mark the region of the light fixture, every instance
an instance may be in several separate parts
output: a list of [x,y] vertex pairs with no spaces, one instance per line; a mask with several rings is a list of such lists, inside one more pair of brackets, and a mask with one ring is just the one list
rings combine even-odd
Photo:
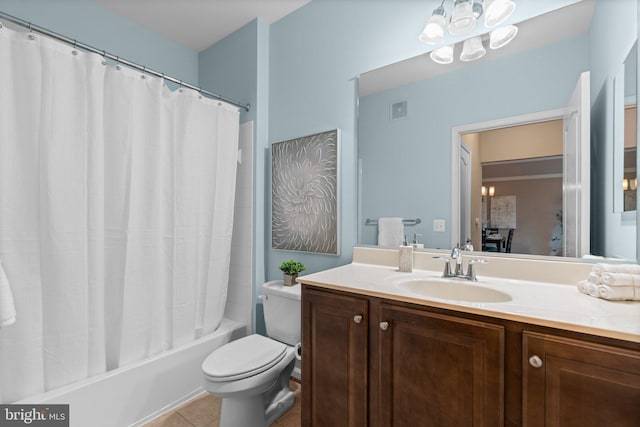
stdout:
[[489,186],[489,196],[492,197],[495,195],[495,187],[493,186]]
[[[479,19],[484,13],[485,27],[493,28],[505,21],[513,13],[516,3],[512,0],[484,0],[481,4],[480,0],[451,0],[453,7],[448,25],[445,7],[446,0],[442,0],[441,4],[433,11],[423,31],[418,38],[422,42],[430,44],[441,45],[446,42],[445,27],[452,36],[460,36],[470,33],[476,28]],[[489,48],[498,49],[509,43],[518,34],[518,29],[514,24],[491,31],[488,36],[475,36],[465,41],[460,59],[464,61],[472,61],[483,57],[486,52],[482,41],[489,39]],[[430,57],[439,64],[448,64],[453,62],[453,54],[454,44],[450,44],[439,49],[432,51]]]
[[512,15],[515,9],[515,2],[511,0],[484,0],[483,5],[485,17],[485,26],[488,28],[496,27],[502,23]]
[[510,25],[503,27],[499,28],[490,32],[490,40],[489,47],[492,49],[498,49],[503,47],[507,44],[514,39],[518,32],[518,27],[514,25]]
[[481,186],[481,195],[482,197],[486,197],[487,193],[487,189],[486,186]]
[[467,62],[479,59],[485,55],[486,51],[482,43],[482,40],[480,36],[476,36],[468,39],[464,41],[463,46],[462,52],[460,56],[460,61]]
[[467,34],[475,29],[477,22],[476,18],[474,17],[472,0],[455,0],[454,7],[449,25],[448,30],[451,35],[458,36]]
[[636,191],[637,189],[638,181],[637,177],[632,180],[630,180],[630,187],[632,191]]
[[623,191],[627,191],[629,188],[629,180],[626,178],[624,178],[622,182],[622,185]]
[[443,6],[445,0],[443,0],[442,4],[434,10],[423,31],[419,36],[419,40],[425,43],[432,44],[442,44],[444,40],[444,31],[446,24],[445,18],[446,16],[445,10]]
[[440,64],[448,64],[453,62],[453,45],[448,45],[437,49],[431,52],[430,56],[433,61]]

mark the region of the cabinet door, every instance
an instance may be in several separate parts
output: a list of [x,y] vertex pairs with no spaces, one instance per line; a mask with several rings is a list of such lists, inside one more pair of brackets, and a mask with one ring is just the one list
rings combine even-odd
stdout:
[[640,353],[608,346],[525,331],[523,335],[523,415],[524,425],[530,427],[544,426],[549,427],[595,427],[608,426],[623,427],[640,426]]
[[454,427],[473,426],[495,427],[504,425],[504,327],[496,325],[387,304],[382,304],[380,310],[379,343],[380,347],[379,370],[379,413],[381,426],[425,426]]
[[303,287],[302,298],[303,325],[302,330],[302,392],[303,396],[302,417],[302,425],[319,427],[342,426],[362,427],[367,425],[367,407],[368,307],[367,300]]

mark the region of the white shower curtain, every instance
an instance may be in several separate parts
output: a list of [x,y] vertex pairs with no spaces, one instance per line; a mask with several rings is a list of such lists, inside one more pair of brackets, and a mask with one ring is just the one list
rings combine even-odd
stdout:
[[0,28],[0,259],[8,276],[16,306],[16,323],[0,330],[0,403],[11,402],[52,389],[137,361],[205,335],[219,327],[226,300],[234,199],[239,119],[238,109],[187,90],[171,92],[161,80],[129,69],[104,66],[102,56],[75,51],[72,47],[41,36],[4,28]]

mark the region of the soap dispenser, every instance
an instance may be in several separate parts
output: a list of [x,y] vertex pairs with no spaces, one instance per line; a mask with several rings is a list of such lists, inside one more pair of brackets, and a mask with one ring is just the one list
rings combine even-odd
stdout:
[[467,238],[465,245],[462,248],[462,250],[467,251],[473,251],[474,249],[472,242],[470,238]]
[[413,246],[409,245],[406,235],[404,237],[403,245],[399,249],[399,272],[412,272],[413,262]]

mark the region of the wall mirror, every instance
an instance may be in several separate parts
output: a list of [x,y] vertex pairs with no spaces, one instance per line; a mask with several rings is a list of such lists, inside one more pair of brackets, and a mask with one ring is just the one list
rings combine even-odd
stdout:
[[614,148],[614,181],[619,183],[614,193],[614,206],[615,212],[633,212],[637,210],[637,170],[636,165],[637,147],[637,78],[638,44],[636,40],[625,59],[620,71],[614,79],[614,129],[615,133]]
[[[377,245],[377,227],[371,224],[380,217],[400,217],[407,220],[404,230],[411,242],[415,238],[426,247],[447,249],[470,236],[477,251],[490,245],[481,236],[498,234],[498,250],[505,252],[510,229],[514,230],[510,252],[538,256],[582,256],[587,254],[636,260],[636,222],[613,217],[613,124],[613,76],[637,38],[636,1],[630,0],[616,2],[612,12],[599,0],[584,0],[517,23],[519,34],[510,44],[499,50],[489,50],[479,61],[436,64],[426,54],[362,74],[359,80],[358,120],[358,244]],[[591,138],[583,157],[592,162],[586,167],[570,152],[573,171],[587,168],[591,184],[577,182],[583,193],[562,194],[567,152],[576,149],[565,146],[564,137],[580,126],[579,122],[566,124],[573,114],[568,106],[585,72],[590,72],[584,87],[591,100],[586,101],[587,133]],[[575,252],[567,251],[559,241],[566,240],[568,227],[572,227],[574,236],[583,237],[582,248]],[[493,154],[462,159],[465,147],[481,144],[483,154],[492,151],[483,144],[494,145]],[[574,204],[586,203],[586,210],[567,209],[567,199]],[[466,162],[471,166],[462,176],[454,171]],[[626,15],[632,18],[628,26],[618,23]],[[549,150],[534,151],[553,141]],[[469,205],[460,202],[469,199]]]

